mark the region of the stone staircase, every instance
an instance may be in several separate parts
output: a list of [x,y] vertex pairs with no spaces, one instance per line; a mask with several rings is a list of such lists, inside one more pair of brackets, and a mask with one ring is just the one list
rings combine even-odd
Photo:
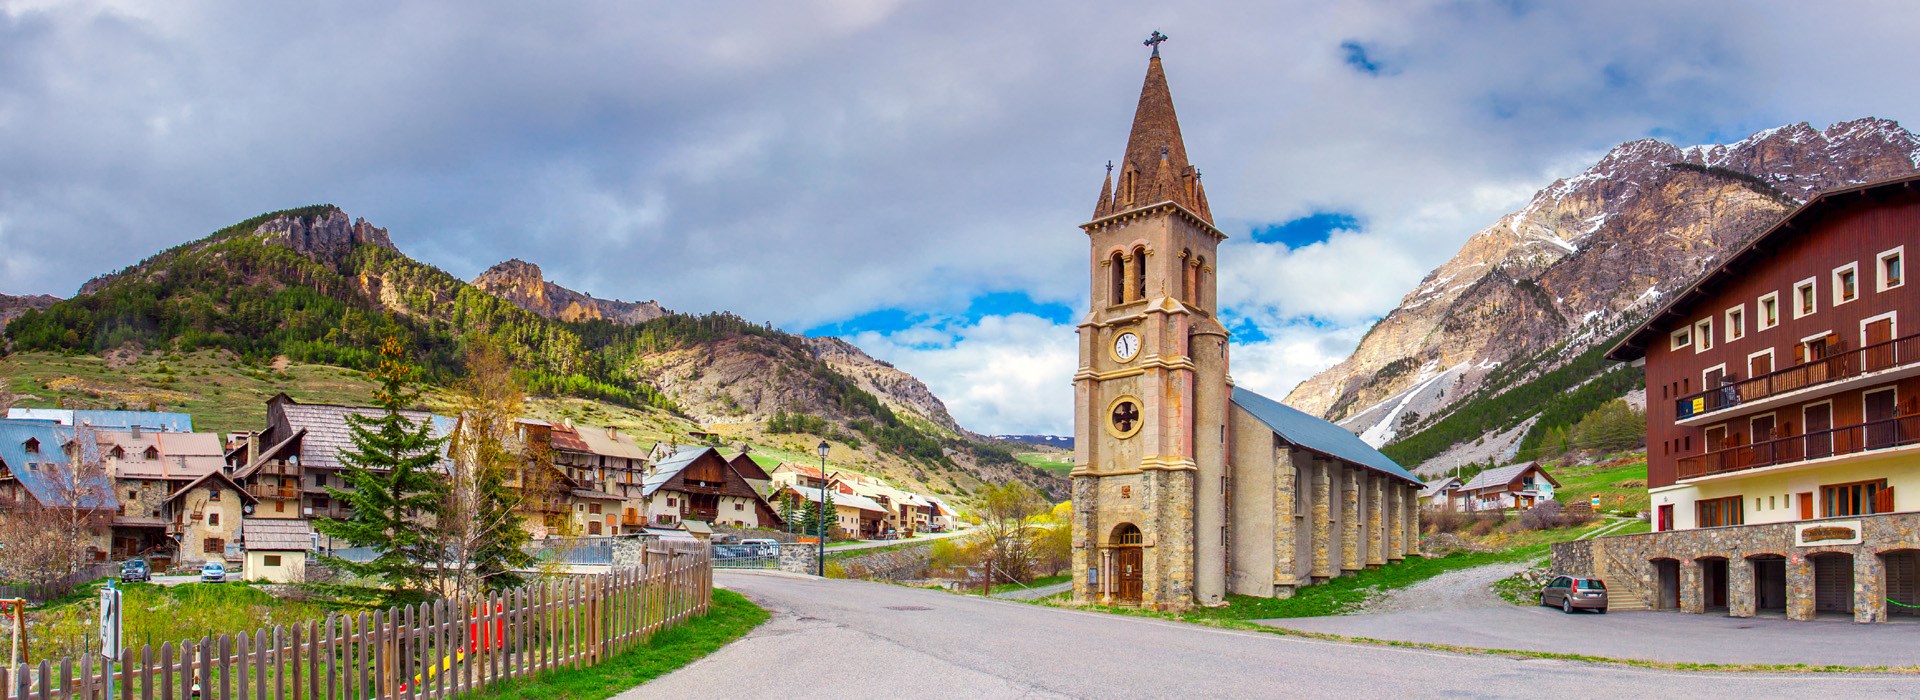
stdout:
[[1603,555],[1595,558],[1596,575],[1606,582],[1608,591],[1608,610],[1646,610],[1651,609],[1644,591],[1641,590],[1641,578],[1632,574],[1632,569],[1621,562],[1606,548],[1594,548]]

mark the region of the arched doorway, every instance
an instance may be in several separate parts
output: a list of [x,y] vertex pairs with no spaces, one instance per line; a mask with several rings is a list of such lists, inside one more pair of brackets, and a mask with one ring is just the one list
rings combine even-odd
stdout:
[[1746,558],[1752,570],[1754,608],[1756,612],[1777,611],[1784,613],[1786,606],[1786,557],[1775,554],[1757,554]]
[[1852,555],[1841,552],[1821,552],[1807,556],[1813,568],[1815,608],[1816,613],[1827,612],[1853,614],[1854,588],[1853,574],[1854,568]]
[[1657,610],[1667,610],[1679,608],[1680,578],[1678,560],[1667,558],[1651,559],[1655,575],[1655,585],[1654,596],[1650,606]]
[[1920,550],[1893,550],[1882,554],[1885,576],[1884,590],[1887,602],[1888,617],[1899,616],[1915,617],[1920,615]]
[[1700,569],[1701,599],[1704,610],[1726,610],[1729,605],[1729,574],[1728,559],[1723,557],[1705,557],[1695,560]]
[[1114,528],[1109,538],[1113,561],[1112,568],[1115,585],[1113,592],[1114,603],[1130,605],[1139,605],[1143,596],[1143,536],[1138,527],[1130,523],[1121,523]]

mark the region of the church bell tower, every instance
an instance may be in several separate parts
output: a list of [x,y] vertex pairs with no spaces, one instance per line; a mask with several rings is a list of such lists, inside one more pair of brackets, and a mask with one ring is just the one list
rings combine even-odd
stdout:
[[1146,43],[1153,48],[1123,159],[1110,164],[1091,221],[1081,226],[1089,239],[1090,312],[1079,325],[1079,366],[1075,378],[1075,465],[1072,472],[1074,595],[1076,601],[1174,610],[1220,602],[1224,596],[1227,535],[1228,334],[1216,316],[1216,252],[1225,236],[1214,225],[1198,170],[1189,164],[1158,49],[1166,37],[1156,31]]

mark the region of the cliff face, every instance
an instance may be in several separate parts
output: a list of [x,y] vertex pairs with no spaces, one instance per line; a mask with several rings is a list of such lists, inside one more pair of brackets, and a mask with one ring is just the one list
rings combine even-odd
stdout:
[[532,263],[514,259],[494,265],[472,281],[473,286],[502,298],[516,305],[545,317],[570,322],[605,320],[624,325],[634,325],[665,316],[670,313],[655,301],[633,302],[600,299],[574,291],[545,280],[539,267]]
[[1860,119],[1817,130],[1804,123],[1765,130],[1735,143],[1682,148],[1650,139],[1621,144],[1579,176],[1561,180],[1538,192],[1526,206],[1472,236],[1454,257],[1433,271],[1366,335],[1352,356],[1294,388],[1288,404],[1342,423],[1377,446],[1444,415],[1447,403],[1478,388],[1491,370],[1507,362],[1558,348],[1555,357],[1563,361],[1608,337],[1704,270],[1720,253],[1771,224],[1811,194],[1829,188],[1908,174],[1920,167],[1920,138],[1890,120]]
[[59,298],[49,295],[27,295],[19,296],[0,294],[0,330],[4,329],[11,320],[30,310],[43,310],[60,301]]
[[832,337],[808,337],[806,343],[815,356],[839,373],[852,379],[862,389],[878,397],[896,410],[903,410],[920,416],[940,426],[962,434],[970,434],[953,419],[943,403],[922,381],[890,364],[874,358],[847,341]]

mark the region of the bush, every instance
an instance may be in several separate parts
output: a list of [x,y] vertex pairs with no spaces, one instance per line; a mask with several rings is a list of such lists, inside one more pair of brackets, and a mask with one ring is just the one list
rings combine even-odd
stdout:
[[1527,530],[1542,530],[1566,528],[1585,524],[1593,520],[1592,512],[1574,512],[1565,508],[1557,501],[1550,501],[1539,502],[1532,508],[1522,512],[1518,522],[1520,527]]

